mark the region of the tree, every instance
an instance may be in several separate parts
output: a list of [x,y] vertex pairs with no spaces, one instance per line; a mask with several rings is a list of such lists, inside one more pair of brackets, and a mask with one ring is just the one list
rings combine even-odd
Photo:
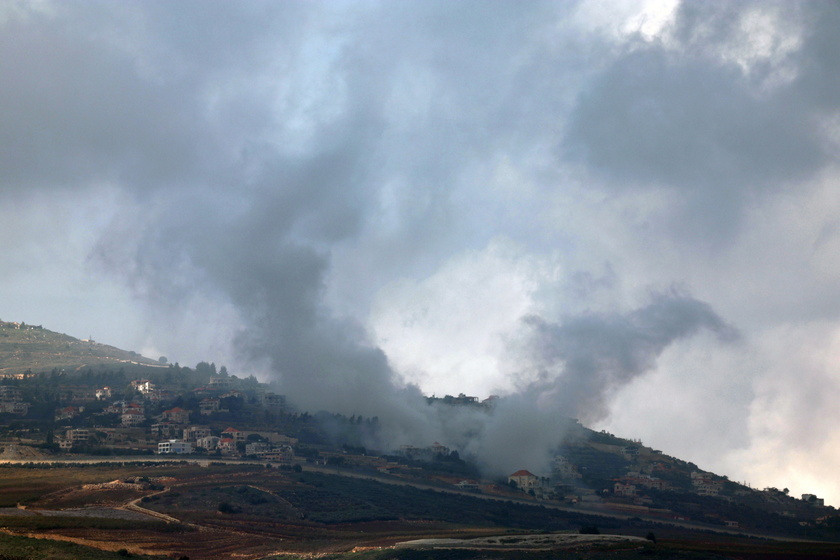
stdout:
[[233,514],[238,512],[238,509],[227,502],[222,502],[218,504],[218,511],[224,514]]

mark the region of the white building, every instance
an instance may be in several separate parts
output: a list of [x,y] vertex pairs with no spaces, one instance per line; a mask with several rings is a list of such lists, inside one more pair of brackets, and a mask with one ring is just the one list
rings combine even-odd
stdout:
[[198,437],[196,440],[196,446],[205,449],[209,451],[215,450],[219,444],[220,438],[216,436],[206,436],[202,437]]
[[176,439],[172,439],[167,441],[158,443],[158,454],[187,454],[193,452],[193,448],[192,443]]

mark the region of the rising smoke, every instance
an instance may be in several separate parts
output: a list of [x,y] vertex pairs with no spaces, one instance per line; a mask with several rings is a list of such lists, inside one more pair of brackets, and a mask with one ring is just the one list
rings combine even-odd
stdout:
[[[217,121],[198,119],[199,147],[224,156],[211,164],[221,179],[211,180],[194,148],[184,151],[183,161],[196,165],[207,185],[185,185],[172,192],[158,188],[137,189],[137,205],[118,217],[100,244],[96,262],[123,273],[141,296],[161,310],[188,306],[197,285],[208,301],[229,305],[238,319],[233,345],[240,364],[257,364],[300,409],[380,417],[379,448],[440,441],[476,459],[489,472],[498,474],[522,465],[539,470],[561,438],[567,417],[595,420],[607,415],[609,397],[623,385],[653,368],[656,359],[669,345],[704,328],[723,334],[728,330],[709,306],[677,291],[655,295],[648,304],[627,313],[584,314],[555,321],[536,315],[524,317],[510,344],[511,375],[520,380],[517,390],[499,400],[490,415],[478,410],[429,407],[417,386],[406,384],[392,368],[385,353],[372,342],[361,320],[338,314],[327,302],[327,289],[338,282],[332,263],[347,245],[373,246],[384,256],[349,287],[352,297],[369,301],[381,276],[392,277],[405,255],[421,251],[431,263],[450,249],[439,236],[441,231],[469,243],[470,236],[450,200],[455,193],[481,201],[481,193],[460,179],[473,164],[515,155],[498,143],[504,135],[528,136],[543,142],[548,129],[534,114],[515,125],[510,96],[534,102],[557,85],[534,76],[514,90],[495,96],[485,93],[482,111],[466,111],[480,88],[522,73],[522,67],[501,65],[493,72],[476,74],[476,85],[455,80],[439,85],[461,109],[458,138],[469,145],[470,162],[455,161],[447,151],[460,150],[447,133],[455,116],[434,96],[417,101],[426,104],[425,127],[408,126],[404,112],[395,112],[394,97],[382,93],[405,79],[404,63],[429,70],[425,56],[415,50],[423,35],[407,34],[403,64],[381,59],[370,44],[394,41],[393,31],[408,23],[404,14],[392,13],[394,27],[376,27],[372,35],[354,34],[342,57],[320,60],[320,76],[293,75],[293,80],[318,79],[329,85],[339,76],[343,85],[322,119],[307,123],[296,139],[290,122],[302,120],[301,108],[291,106],[279,115],[270,115],[262,98],[236,107],[252,125],[232,130],[230,114]],[[508,36],[526,22],[491,19],[476,40]],[[254,140],[242,141],[239,152],[223,150],[205,138],[233,132],[236,139],[248,132],[259,133]],[[445,11],[454,29],[473,17],[460,10]],[[465,48],[454,56],[466,65],[473,48]],[[283,145],[265,137],[270,128]],[[411,149],[395,140],[413,138]],[[206,94],[200,81],[192,95]],[[386,215],[392,222],[390,229],[381,223]],[[455,71],[444,65],[441,76]],[[251,92],[236,92],[248,100]],[[494,27],[507,31],[494,36]]]

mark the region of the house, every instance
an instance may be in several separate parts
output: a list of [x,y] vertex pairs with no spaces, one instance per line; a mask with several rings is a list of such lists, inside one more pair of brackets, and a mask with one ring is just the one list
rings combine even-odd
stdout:
[[434,442],[430,448],[432,454],[437,455],[450,455],[450,449],[443,445],[438,442]]
[[69,406],[57,410],[55,414],[55,420],[57,421],[66,420],[74,418],[78,416],[84,411],[84,407],[79,407]]
[[211,376],[209,380],[209,384],[210,388],[215,389],[223,389],[221,390],[230,389],[233,385],[233,379],[229,377],[215,376]]
[[124,427],[120,428],[97,428],[97,431],[104,433],[105,437],[105,443],[109,444],[113,444],[131,442],[137,442],[145,440],[145,430],[142,428],[129,428]]
[[103,409],[103,413],[110,414],[121,414],[125,405],[126,405],[125,401],[115,401]]
[[266,392],[259,395],[260,403],[265,408],[280,410],[285,409],[286,405],[286,399],[284,395],[276,394],[272,392]]
[[189,423],[189,411],[179,407],[175,407],[162,413],[161,418],[163,421],[167,421],[176,424],[185,424]]
[[247,443],[245,449],[245,455],[262,455],[271,451],[271,444],[264,442],[253,442],[251,443]]
[[199,402],[199,409],[201,415],[209,415],[215,412],[220,411],[220,399],[216,398],[206,398]]
[[718,496],[724,485],[722,480],[716,480],[712,474],[699,471],[693,471],[691,474],[691,481],[695,491],[698,495],[709,496]]
[[246,442],[246,433],[239,430],[231,427],[230,427],[226,429],[221,433],[222,439],[228,438],[232,439],[236,442]]
[[0,403],[0,413],[7,413],[19,415],[24,416],[28,413],[30,403],[25,402],[13,401],[5,401]]
[[813,505],[822,507],[824,504],[824,499],[819,498],[815,495],[811,494],[802,494],[802,500]]
[[282,445],[278,447],[274,447],[269,451],[261,455],[261,458],[268,460],[290,464],[294,459],[294,452],[291,446],[287,445]]
[[153,424],[150,429],[152,437],[159,439],[165,439],[176,438],[182,434],[182,425],[170,422],[162,422]]
[[81,443],[89,442],[90,434],[89,430],[81,428],[75,429],[70,429],[66,431],[66,439],[70,441],[72,444]]
[[172,400],[173,396],[172,392],[165,390],[154,389],[144,394],[146,399],[152,402],[159,402],[163,401]]
[[0,400],[9,402],[10,401],[17,401],[22,400],[21,391],[18,387],[6,385],[2,385],[0,388]]
[[614,485],[614,495],[620,497],[636,497],[636,487],[634,484],[630,484],[621,482],[616,482]]
[[658,490],[663,490],[668,487],[667,483],[663,480],[656,477],[638,472],[630,472],[625,476],[620,478],[619,481],[627,485],[632,485],[636,487],[646,488]]
[[110,387],[104,387],[95,391],[95,398],[98,400],[104,400],[108,399],[112,397],[112,391]]
[[508,483],[515,483],[516,487],[525,491],[536,488],[540,486],[540,478],[526,470],[520,470],[508,476]]
[[149,380],[143,379],[138,380],[134,380],[129,383],[132,389],[136,390],[142,394],[147,394],[153,391],[155,387],[153,382]]
[[207,428],[195,426],[191,426],[184,429],[182,434],[184,441],[197,442],[198,439],[206,437],[211,435],[211,430]]
[[135,427],[141,425],[146,419],[145,414],[136,408],[127,408],[120,416],[122,427]]
[[639,458],[640,451],[638,446],[627,446],[622,449],[622,455],[626,460],[630,461],[634,461]]
[[198,437],[195,443],[197,448],[202,448],[211,451],[217,448],[220,441],[219,437],[215,436],[207,435],[209,436]]
[[141,404],[135,403],[131,403],[121,402],[120,413],[123,413],[127,411],[135,411],[145,415],[145,407]]
[[167,441],[158,443],[158,454],[185,454],[192,453],[193,447],[191,443],[176,439],[172,439]]
[[233,454],[237,453],[236,441],[232,438],[228,437],[222,437],[218,442],[216,448],[220,450],[223,454]]

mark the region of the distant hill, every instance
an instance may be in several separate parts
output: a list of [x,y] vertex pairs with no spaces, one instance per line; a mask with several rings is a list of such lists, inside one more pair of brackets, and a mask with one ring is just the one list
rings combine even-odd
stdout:
[[165,367],[156,360],[143,357],[135,352],[122,350],[115,347],[88,340],[82,340],[36,326],[20,323],[0,321],[0,374],[9,374],[22,373],[29,369],[34,373],[56,369],[72,371],[87,367],[101,365],[133,364]]

